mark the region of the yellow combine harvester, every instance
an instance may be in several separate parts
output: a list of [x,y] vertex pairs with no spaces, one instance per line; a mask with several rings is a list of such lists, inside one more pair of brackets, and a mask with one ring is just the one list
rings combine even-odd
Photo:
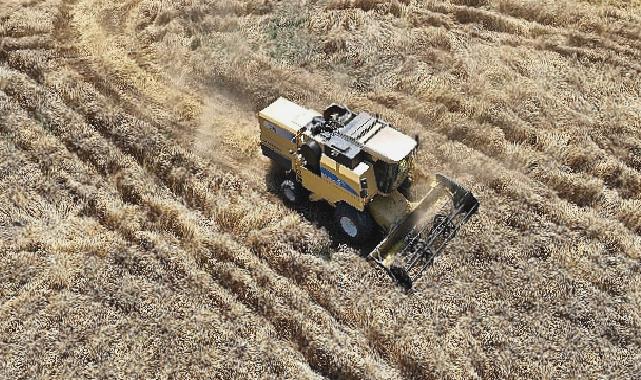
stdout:
[[458,230],[478,209],[479,203],[471,193],[444,176],[438,174],[433,176],[427,193],[419,202],[411,203],[405,195],[410,184],[413,161],[418,145],[418,141],[393,128],[389,123],[367,113],[355,113],[341,105],[333,104],[321,114],[280,98],[259,113],[261,147],[263,154],[288,170],[288,175],[281,185],[282,192],[287,201],[297,204],[308,199],[313,201],[324,200],[335,207],[336,222],[347,237],[354,242],[361,243],[371,238],[378,227],[388,234],[368,256],[376,262],[404,287],[409,288],[441,252]]

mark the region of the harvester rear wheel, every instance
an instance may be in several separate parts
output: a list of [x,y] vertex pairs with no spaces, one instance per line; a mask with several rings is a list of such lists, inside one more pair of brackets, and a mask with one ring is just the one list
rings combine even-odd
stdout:
[[411,278],[405,269],[392,265],[388,271],[398,284],[406,290],[410,290],[413,284]]
[[308,194],[305,188],[292,176],[286,177],[281,184],[281,191],[286,201],[294,205],[298,205],[302,203],[306,200]]
[[375,224],[372,218],[368,213],[360,211],[345,203],[341,203],[336,206],[335,214],[336,222],[345,236],[355,243],[362,243],[371,237],[375,229]]

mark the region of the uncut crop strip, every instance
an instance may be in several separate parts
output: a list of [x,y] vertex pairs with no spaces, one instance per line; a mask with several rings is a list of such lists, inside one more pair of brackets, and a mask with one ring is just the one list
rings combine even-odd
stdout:
[[[601,135],[607,135],[606,131],[587,136],[581,141],[575,143],[568,141],[566,147],[561,140],[559,134],[547,128],[535,128],[516,115],[507,111],[509,115],[503,115],[490,116],[486,121],[502,130],[507,141],[519,145],[527,144],[531,148],[522,155],[534,155],[534,160],[544,162],[551,156],[560,163],[565,163],[576,172],[584,173],[604,181],[610,187],[620,192],[622,198],[626,199],[640,196],[638,190],[641,186],[641,173],[637,170],[620,161],[620,157],[613,156],[593,140]],[[581,136],[581,130],[589,129],[588,126],[581,125],[570,129],[564,128],[563,136],[568,136],[568,140],[574,135]],[[484,120],[486,116],[482,115],[479,123]]]
[[[585,28],[589,29],[592,25],[583,23],[587,17],[600,18],[599,23],[605,24],[607,28],[590,31],[591,35],[602,35],[609,38],[618,36],[623,42],[633,44],[633,46],[640,46],[638,39],[640,30],[627,30],[625,26],[638,25],[641,20],[639,13],[634,11],[634,7],[614,10],[607,7],[587,7],[582,4],[558,3],[551,7],[536,1],[529,0],[527,1],[492,1],[488,2],[489,7],[496,12],[507,15],[515,19],[524,19],[542,26],[551,27],[555,25],[564,25],[563,29],[571,29],[580,32]],[[613,25],[611,21],[624,21],[623,25]],[[603,20],[607,17],[612,19]]]
[[[627,131],[622,132],[625,137],[617,140],[607,139],[608,133],[605,129],[602,137],[606,137],[605,141],[601,138],[597,139],[599,146],[603,151],[612,152],[613,148],[623,143],[624,152],[630,152],[630,147],[628,141],[638,135],[638,128],[630,126]],[[623,166],[621,174],[626,177],[632,177],[629,182],[629,188],[623,190],[627,195],[634,195],[639,183],[639,174],[637,169]],[[545,26],[544,29],[548,34],[555,34],[564,36],[570,39],[570,33],[573,39],[581,38],[586,41],[593,41],[595,39],[591,35],[574,31],[568,32],[564,29]],[[616,54],[625,54],[632,55],[631,60],[634,62],[638,61],[638,57],[641,53],[641,49],[638,49],[621,51],[622,47],[618,45],[610,46],[611,42],[606,39],[601,38],[597,38],[597,42],[613,49],[611,55]],[[440,7],[439,5],[438,9],[446,14],[454,9],[467,9],[471,12],[482,12],[470,7]],[[622,155],[614,154],[614,158],[626,162],[630,162],[630,154],[624,154]],[[522,129],[517,126],[513,126],[509,124],[502,123],[497,125],[503,128],[515,128],[514,132],[521,133]],[[513,44],[522,45],[529,39],[517,38]],[[539,130],[529,130],[525,132],[528,136],[535,136]],[[509,131],[505,131],[507,136]],[[597,172],[592,175],[600,173]]]
[[[480,23],[488,30],[518,36],[522,38],[521,44],[529,44],[533,47],[555,52],[567,57],[576,57],[586,59],[593,63],[600,62],[609,64],[640,72],[641,68],[637,61],[639,54],[639,49],[632,49],[627,47],[628,43],[617,44],[593,35],[575,30],[571,30],[540,24],[533,20],[526,20],[492,10],[490,11],[469,6],[428,3],[425,8],[432,12],[455,16],[455,20],[461,24]],[[538,36],[556,34],[569,38],[591,41],[594,46],[588,47],[579,47],[553,43],[540,44],[529,42]],[[610,51],[606,53],[599,50],[599,48]],[[619,58],[621,54],[627,58]]]
[[[504,198],[503,194],[491,188],[480,189],[479,195],[487,199],[500,199],[500,202],[495,202],[496,206],[485,211],[482,224],[491,226],[491,234],[481,233],[478,249],[487,253],[492,252],[492,247],[504,245],[510,247],[513,254],[509,259],[518,262],[523,262],[532,257],[545,261],[558,262],[563,262],[570,259],[583,268],[590,268],[592,272],[588,277],[584,272],[577,276],[576,268],[569,266],[555,267],[569,277],[578,281],[583,280],[587,277],[595,288],[603,292],[605,281],[611,280],[612,274],[617,273],[614,269],[633,272],[636,265],[636,259],[632,257],[622,257],[615,268],[596,265],[604,257],[601,255],[611,256],[616,253],[605,250],[598,252],[591,256],[574,253],[569,257],[564,257],[564,250],[556,250],[555,246],[566,246],[570,248],[583,239],[598,246],[599,242],[594,239],[588,239],[578,230],[573,230],[561,225],[556,225],[557,221],[545,214],[540,214],[530,207],[525,207],[516,200]],[[510,211],[516,209],[522,209],[523,215],[515,215]],[[531,230],[539,231],[536,236],[528,236]],[[470,251],[468,258],[474,256]]]
[[476,153],[470,154],[445,144],[434,151],[441,157],[448,157],[453,166],[468,172],[483,173],[482,167],[496,167],[495,171],[489,174],[486,169],[483,176],[475,176],[478,182],[492,187],[500,191],[502,195],[524,203],[532,207],[540,213],[549,215],[553,219],[566,226],[580,228],[586,232],[588,236],[595,237],[604,242],[614,244],[624,253],[630,257],[634,258],[639,256],[638,247],[639,237],[634,235],[619,223],[604,218],[592,209],[579,207],[560,198],[548,188],[543,188],[525,175],[511,171],[501,164]]
[[553,191],[548,188],[543,188],[525,174],[511,170],[491,155],[485,155],[474,148],[478,145],[467,146],[448,141],[442,133],[428,132],[421,128],[420,118],[407,121],[406,126],[417,132],[422,130],[426,139],[433,142],[433,149],[431,153],[441,162],[447,163],[453,172],[461,172],[470,173],[476,184],[489,186],[498,190],[506,197],[522,201],[531,206],[540,213],[550,215],[551,218],[566,226],[579,227],[592,237],[598,237],[600,241],[613,243],[630,257],[638,257],[639,253],[635,248],[638,244],[639,237],[633,234],[626,228],[619,223],[605,218],[593,209],[579,207],[561,198]]
[[[226,249],[224,246],[218,249],[213,248],[212,250],[216,250],[218,252],[211,252],[215,255],[226,255],[225,260],[232,260],[242,267],[244,265],[250,265],[248,269],[263,271],[268,269],[251,257],[250,253],[240,254],[245,250],[239,246],[234,248],[227,247]],[[325,319],[329,325],[333,324],[331,317],[328,321],[326,317],[322,317],[322,314],[318,314],[319,310],[315,312],[313,308],[305,312],[305,317],[302,315],[298,316],[303,320],[311,317],[308,316],[319,315],[313,319],[316,319],[317,323]],[[265,303],[269,302],[270,294],[273,298],[273,293],[266,293],[260,297],[255,298],[261,302],[253,301],[257,310],[260,310],[260,307],[264,307]],[[284,292],[283,300],[296,300],[297,298],[304,297],[304,293],[298,296],[292,296],[291,291],[296,288],[284,287],[288,290]],[[261,275],[253,276],[265,279],[269,279],[268,283],[272,283],[272,278],[279,278],[274,273],[269,275]],[[318,331],[313,334],[309,334],[306,340],[314,341],[312,339],[320,334]],[[21,103],[28,104],[32,104],[36,99],[27,99],[23,98]],[[28,91],[25,89],[21,89],[19,96],[20,97],[28,96]],[[274,307],[274,311],[276,315],[284,315],[277,312],[284,306],[280,304],[278,307]],[[307,302],[301,302],[295,302],[300,307],[307,308]],[[70,138],[81,135],[79,131],[69,135]],[[344,353],[340,356],[346,358],[350,356],[348,353]],[[275,284],[274,283],[275,289],[283,288]],[[323,349],[322,345],[318,345],[316,349]],[[347,339],[347,335],[343,332],[338,336],[343,335]],[[302,328],[306,331],[304,327],[305,323],[297,328]],[[312,358],[316,356],[323,356],[328,354],[324,353],[323,355],[313,355]],[[82,140],[95,140],[87,137]],[[66,122],[67,127],[74,124]],[[289,315],[284,318],[291,321]],[[255,267],[250,266],[253,261],[255,266]],[[280,292],[276,292],[276,294],[282,294],[282,289]],[[353,346],[355,350],[359,346]],[[337,332],[332,333],[334,336]],[[318,329],[317,325],[314,329]],[[204,236],[202,241],[205,241]],[[77,142],[75,139],[74,144]],[[95,156],[94,154],[89,156]],[[101,158],[103,155],[99,155]],[[256,291],[261,290],[259,289],[255,290]]]
[[[637,197],[638,189],[641,185],[641,175],[636,171],[621,165],[616,161],[604,160],[593,165],[587,165],[586,169],[569,172],[562,170],[559,163],[550,161],[551,148],[539,148],[533,149],[525,145],[506,142],[501,138],[492,138],[492,130],[485,125],[475,128],[471,128],[460,135],[455,135],[454,139],[479,149],[489,156],[505,162],[516,162],[527,175],[544,183],[556,191],[561,197],[581,206],[590,205],[596,209],[606,211],[604,218],[616,218],[625,226],[631,230],[638,233],[641,227],[638,221],[641,215],[633,206],[638,200],[621,197],[620,194]],[[598,157],[602,152],[592,150],[591,154],[585,153],[585,147],[570,147],[566,154],[569,160],[585,161],[589,157]],[[611,192],[607,198],[602,197],[603,181],[610,182],[614,179],[621,181],[621,185],[613,184],[615,189],[621,189],[621,192]],[[539,145],[547,145],[555,137],[549,134],[540,134]],[[530,164],[539,162],[543,164],[531,170]]]
[[[517,163],[527,175],[545,184],[555,191],[562,198],[579,206],[589,206],[608,210],[611,215],[603,215],[603,220],[613,216],[617,219],[628,229],[636,232],[641,230],[638,221],[641,217],[641,213],[631,206],[634,200],[622,199],[617,192],[611,193],[608,203],[604,203],[605,199],[601,197],[603,181],[585,173],[569,173],[558,167],[547,167],[548,156],[522,145],[513,145],[494,134],[492,129],[486,123],[472,127],[460,134],[451,135],[452,139],[463,143],[471,148],[482,152],[498,162],[508,162]],[[545,163],[532,169],[527,169],[533,161]],[[436,129],[444,134],[449,132],[448,128]],[[635,182],[639,180],[637,175],[632,178]]]
[[[122,233],[125,238],[136,244],[151,245],[153,250],[162,257],[169,258],[178,258],[178,267],[182,273],[188,276],[196,265],[185,259],[191,256],[185,252],[173,252],[169,250],[171,240],[156,234],[152,231],[146,232],[138,226],[133,226],[119,222],[123,218],[130,218],[135,215],[120,213],[126,207],[118,197],[118,193],[110,192],[108,188],[94,188],[77,184],[75,174],[87,169],[78,161],[73,159],[63,146],[58,145],[58,141],[47,137],[33,125],[28,129],[23,120],[24,127],[17,131],[10,130],[11,137],[26,149],[36,160],[47,152],[49,156],[56,159],[41,164],[46,165],[51,164],[55,167],[46,169],[54,171],[65,180],[72,192],[76,193],[94,209],[92,213],[108,228]],[[255,329],[247,339],[270,343],[270,355],[276,362],[301,355],[292,353],[287,343],[275,344],[273,328],[269,323],[259,320],[244,307],[238,304],[234,295],[212,283],[207,283],[207,288],[201,290],[208,292],[218,310],[229,310],[231,314],[222,319],[230,323],[240,323],[243,331],[250,332]],[[288,366],[301,369],[307,367],[297,360]],[[102,178],[93,173],[94,178],[91,182],[100,183]],[[61,168],[74,168],[74,174],[67,173]],[[211,267],[216,268],[215,260],[208,259]],[[19,110],[14,109],[13,114],[19,114]],[[142,220],[146,217],[142,215],[136,219]],[[203,281],[192,279],[196,284]],[[231,326],[227,326],[230,332],[234,330]]]

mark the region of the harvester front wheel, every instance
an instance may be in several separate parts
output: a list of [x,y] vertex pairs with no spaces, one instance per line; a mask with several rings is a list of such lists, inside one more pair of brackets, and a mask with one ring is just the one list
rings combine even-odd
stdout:
[[292,204],[297,205],[302,203],[305,199],[307,195],[306,191],[302,185],[295,179],[290,176],[284,180],[281,184],[281,192],[286,201]]
[[360,211],[344,203],[341,203],[336,206],[335,215],[336,221],[342,232],[354,243],[362,243],[371,237],[375,229],[375,224],[372,218],[368,213]]

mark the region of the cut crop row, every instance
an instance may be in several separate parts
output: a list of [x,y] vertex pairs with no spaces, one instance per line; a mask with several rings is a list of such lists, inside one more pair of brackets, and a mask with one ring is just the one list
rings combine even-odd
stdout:
[[[264,286],[276,286],[276,289],[289,289],[283,293],[282,290],[275,293],[271,292],[264,293],[264,295],[259,295],[265,292],[263,287],[255,287],[255,291],[258,292],[257,299],[261,300],[261,302],[253,304],[254,309],[258,312],[271,302],[275,302],[273,299],[274,294],[279,294],[283,294],[283,300],[295,300],[301,297],[304,297],[304,293],[300,295],[300,291],[292,293],[292,291],[297,288],[288,286],[283,287],[287,282],[285,281],[283,285],[277,285],[280,282],[285,280],[276,280],[280,277],[274,274],[269,274],[269,269],[259,262],[251,253],[247,252],[240,246],[234,249],[227,247],[223,244],[219,249],[208,247],[208,245],[218,245],[207,241],[207,236],[212,233],[201,233],[202,237],[194,236],[196,232],[192,232],[191,235],[192,240],[204,243],[200,246],[208,249],[204,252],[200,254],[206,256],[199,258],[206,261],[207,252],[211,253],[214,257],[220,257],[222,256],[225,261],[230,261],[234,262],[247,270],[260,272],[267,270],[268,272],[263,275],[259,275],[259,274],[252,276],[271,280]],[[91,138],[87,133],[92,133],[86,130],[84,132],[80,131],[76,131],[72,133],[69,130],[67,138],[70,144],[75,144],[79,141],[99,141],[95,138]],[[326,327],[332,329],[336,329],[336,327],[330,328],[333,323],[331,319],[327,319],[327,317],[321,317],[322,314],[318,314],[319,311],[314,312],[313,309],[309,309],[305,314],[312,315],[317,314],[317,323],[325,319],[329,325]],[[29,96],[29,92],[24,88],[15,96],[22,97],[22,103],[27,104],[34,104],[36,98],[30,99],[23,98]],[[305,333],[305,324],[298,327],[303,329],[303,333],[307,341],[314,342],[313,337],[317,336],[318,332],[311,334]],[[79,125],[78,122],[74,123],[70,120],[68,120],[64,123],[56,123],[60,125],[64,125],[66,129],[74,125]],[[100,154],[88,154],[89,157],[99,157],[99,159],[104,159],[109,157],[103,152]],[[300,307],[307,308],[307,301],[295,302]],[[155,149],[156,157],[160,157],[162,160],[162,149]],[[285,318],[293,323],[298,324],[303,322],[295,322],[294,316],[292,315]],[[158,165],[166,165],[168,161],[156,161]],[[329,368],[333,371],[338,370],[332,367],[336,366],[336,362],[325,369]],[[85,135],[81,140],[71,140],[75,137]],[[125,139],[131,138],[133,133],[131,134],[127,133]],[[280,307],[274,307],[274,310],[281,310],[282,306]],[[119,125],[119,129],[124,127],[124,123]],[[321,356],[326,356],[330,353],[328,352]],[[39,113],[44,114],[42,108]],[[345,356],[347,353],[343,353],[341,357]],[[124,134],[127,130],[121,130]],[[285,301],[291,305],[291,301]],[[273,318],[277,318],[277,314],[272,317]],[[285,313],[284,315],[293,314],[291,313]],[[132,200],[138,197],[133,196]],[[193,250],[198,253],[198,249]],[[309,359],[313,359],[312,355]],[[193,244],[198,247],[198,244]],[[345,334],[344,331],[341,335]],[[346,337],[350,335],[345,335]]]
[[[100,220],[107,228],[118,232],[136,244],[151,247],[151,251],[167,260],[177,260],[178,266],[185,275],[189,276],[197,262],[190,262],[188,253],[172,248],[171,239],[153,231],[146,231],[142,226],[145,221],[145,215],[140,215],[137,207],[124,204],[115,190],[110,188],[98,174],[90,174],[90,169],[77,160],[56,140],[46,136],[31,122],[26,123],[24,118],[20,123],[24,126],[17,131],[8,126],[16,123],[6,123],[5,132],[10,133],[14,141],[31,154],[33,159],[41,165],[47,165],[42,169],[56,172],[59,177],[82,201],[87,203],[88,212]],[[274,346],[272,326],[260,321],[253,315],[243,311],[244,307],[233,303],[235,297],[226,290],[208,281],[202,290],[208,293],[219,310],[228,310],[233,313],[227,316],[229,323],[244,323],[244,330],[251,333],[258,341],[271,342],[270,349],[273,354],[273,362],[279,362],[286,368],[304,368],[294,362],[299,361],[286,343]],[[78,175],[84,172],[94,178],[88,181],[91,185],[78,182]],[[38,161],[43,156],[50,157],[48,161]],[[13,114],[19,114],[20,110],[14,109]],[[239,311],[243,314],[234,314],[235,310]],[[190,281],[202,282],[196,278]],[[233,332],[232,325],[227,327]],[[259,330],[256,326],[263,326]]]

